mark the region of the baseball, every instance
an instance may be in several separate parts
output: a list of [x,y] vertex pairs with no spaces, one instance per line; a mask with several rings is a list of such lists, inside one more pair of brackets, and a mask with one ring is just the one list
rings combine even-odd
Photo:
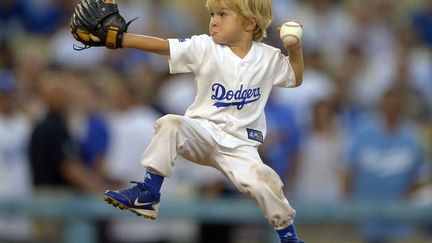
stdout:
[[284,45],[293,46],[297,45],[300,41],[302,37],[302,25],[294,21],[288,21],[281,26],[280,31],[280,37]]

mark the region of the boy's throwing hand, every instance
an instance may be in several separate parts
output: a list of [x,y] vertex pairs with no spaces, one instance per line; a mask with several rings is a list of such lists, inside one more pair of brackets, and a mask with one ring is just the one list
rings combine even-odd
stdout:
[[289,49],[297,46],[300,45],[302,36],[302,25],[294,21],[288,21],[283,24],[280,28],[280,33],[279,31],[280,36],[285,48]]

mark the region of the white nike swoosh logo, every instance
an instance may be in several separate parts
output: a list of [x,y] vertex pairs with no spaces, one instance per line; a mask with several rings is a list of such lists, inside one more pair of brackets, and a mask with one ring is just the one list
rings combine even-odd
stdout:
[[151,205],[157,202],[142,203],[139,202],[137,197],[135,201],[134,200],[134,205],[137,206],[144,206]]

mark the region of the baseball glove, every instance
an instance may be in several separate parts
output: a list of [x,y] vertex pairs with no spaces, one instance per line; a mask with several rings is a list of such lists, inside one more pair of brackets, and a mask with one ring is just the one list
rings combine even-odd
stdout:
[[76,40],[84,44],[84,47],[78,47],[74,45],[74,50],[81,50],[96,46],[105,46],[111,49],[122,48],[123,34],[126,32],[129,25],[133,20],[127,23],[124,18],[120,15],[117,3],[113,0],[80,0],[76,6],[73,14],[70,20],[69,26],[72,34]]

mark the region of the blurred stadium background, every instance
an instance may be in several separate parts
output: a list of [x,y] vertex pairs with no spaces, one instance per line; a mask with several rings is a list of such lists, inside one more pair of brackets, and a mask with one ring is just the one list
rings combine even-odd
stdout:
[[[143,172],[138,160],[151,138],[154,121],[167,113],[182,114],[194,98],[194,87],[191,75],[168,75],[167,58],[132,50],[107,50],[103,48],[93,48],[79,52],[72,50],[75,42],[69,33],[67,24],[76,0],[0,0],[0,162],[0,242],[120,242],[252,243],[277,242],[276,236],[264,220],[255,204],[241,195],[218,172],[178,159],[175,175],[164,183],[160,218],[151,222],[108,206],[102,200],[103,191],[108,188],[123,188],[130,181],[142,178]],[[293,90],[275,89],[267,107],[268,135],[260,150],[262,157],[281,177],[285,184],[286,195],[297,211],[297,228],[302,238],[309,243],[337,243],[432,242],[432,190],[431,177],[432,123],[432,0],[274,0],[274,20],[265,43],[282,48],[275,28],[287,20],[299,20],[304,26],[305,72],[303,86]],[[174,38],[206,33],[209,18],[203,0],[117,0],[126,19],[141,17],[130,26],[129,32]]]

